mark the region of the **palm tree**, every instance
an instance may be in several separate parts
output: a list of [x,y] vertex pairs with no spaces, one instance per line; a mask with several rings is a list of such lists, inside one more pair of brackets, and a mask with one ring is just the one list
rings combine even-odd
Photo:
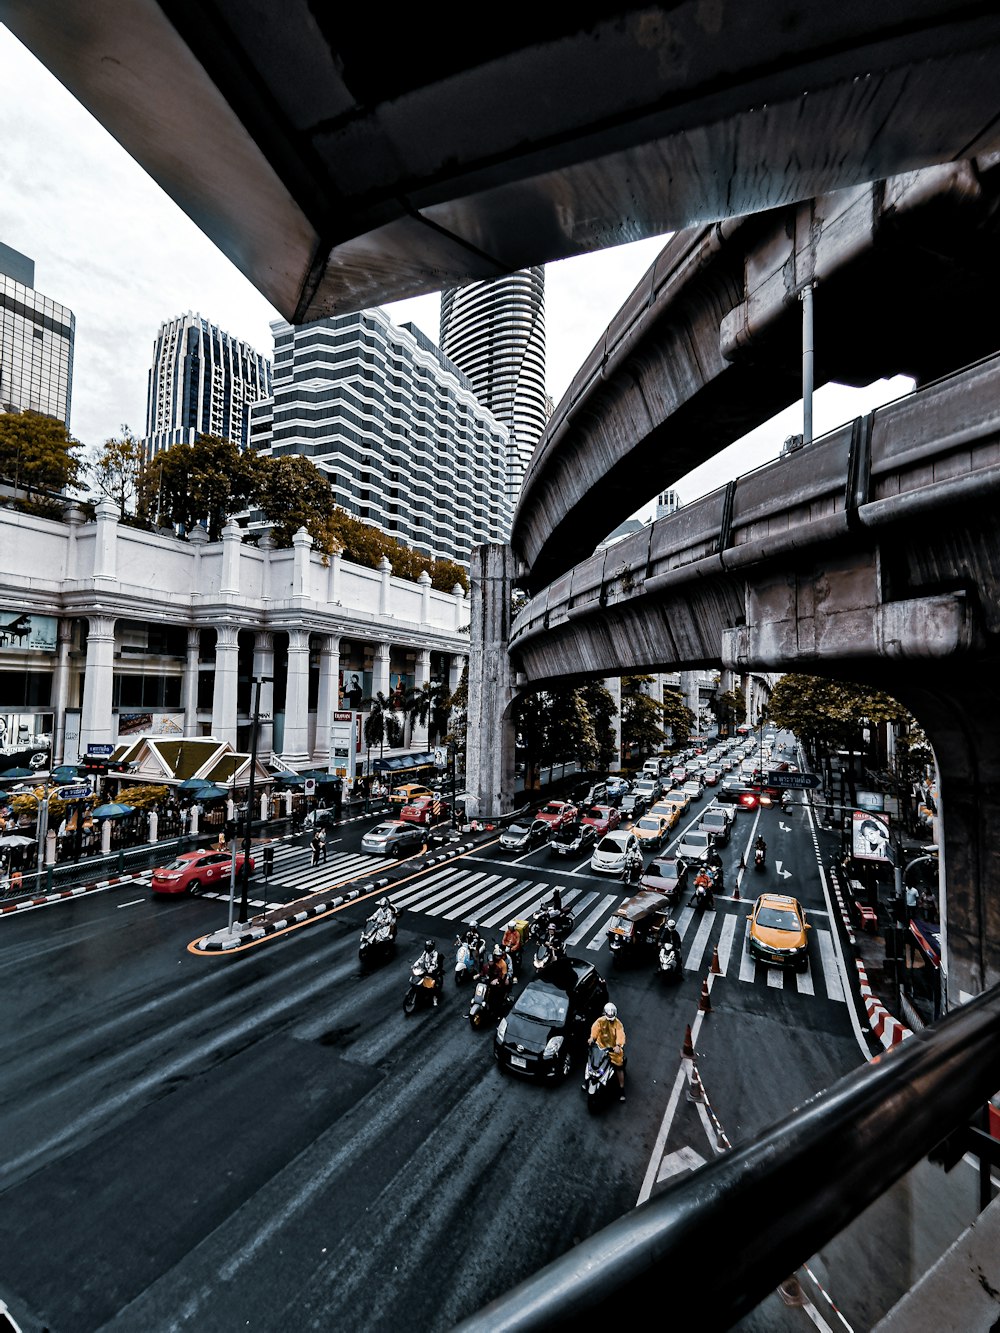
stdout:
[[442,715],[446,713],[448,697],[446,688],[441,680],[425,681],[420,687],[409,687],[404,698],[403,712],[410,725],[410,740],[412,744],[412,732],[415,725],[424,725],[430,722],[428,741],[437,737],[442,731]]

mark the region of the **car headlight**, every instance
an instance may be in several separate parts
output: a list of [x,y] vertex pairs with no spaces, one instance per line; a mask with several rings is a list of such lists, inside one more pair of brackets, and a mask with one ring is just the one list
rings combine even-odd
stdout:
[[562,1035],[551,1037],[545,1046],[542,1059],[550,1059],[555,1057],[561,1048],[564,1039]]
[[507,1023],[506,1017],[499,1022],[496,1032],[497,1040],[502,1043],[505,1038]]

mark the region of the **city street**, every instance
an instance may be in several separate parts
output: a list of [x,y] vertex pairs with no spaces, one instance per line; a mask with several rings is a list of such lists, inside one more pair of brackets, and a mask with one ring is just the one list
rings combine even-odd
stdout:
[[[233,956],[193,952],[191,942],[226,923],[228,884],[200,898],[153,899],[144,880],[0,921],[6,1019],[0,1046],[3,1085],[0,1291],[26,1332],[81,1333],[86,1330],[269,1327],[445,1330],[724,1145],[744,1142],[866,1058],[851,1022],[819,868],[828,853],[799,794],[792,812],[742,811],[723,855],[727,891],[700,921],[686,904],[676,917],[684,943],[685,978],[669,991],[657,984],[650,961],[614,968],[604,933],[622,885],[579,864],[559,863],[545,847],[514,857],[489,840],[473,852],[405,878],[391,892],[401,914],[396,959],[364,975],[356,958],[359,929],[383,889]],[[442,1007],[404,1017],[402,1003],[410,963],[429,934],[452,959],[451,940],[472,919],[491,942],[511,917],[527,915],[558,886],[575,917],[568,952],[598,963],[628,1032],[628,1101],[588,1117],[577,1072],[551,1089],[516,1081],[496,1068],[490,1031],[474,1032],[465,1019],[470,995],[448,978]],[[375,874],[389,863],[359,854],[360,837],[373,819],[333,830],[327,861],[313,868],[306,838],[279,844],[272,880],[253,877],[253,910]],[[765,887],[799,896],[811,922],[808,970],[796,976],[755,964],[745,952],[746,919],[755,895]],[[846,1317],[894,1295],[879,1256],[847,1243],[824,1256],[824,1282]],[[686,1028],[690,1026],[712,1116],[676,1091]],[[804,1327],[807,1315],[770,1298],[741,1328]],[[765,874],[739,866],[761,830],[770,850]],[[699,1013],[699,996],[716,952],[710,1013]],[[711,787],[674,830],[674,840],[712,799]]]

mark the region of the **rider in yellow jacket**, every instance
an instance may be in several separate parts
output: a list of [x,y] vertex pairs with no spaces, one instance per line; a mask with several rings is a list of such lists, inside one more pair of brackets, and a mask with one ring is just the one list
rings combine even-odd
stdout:
[[601,1049],[609,1050],[611,1062],[615,1067],[620,1090],[620,1101],[625,1102],[624,1055],[624,1048],[626,1037],[622,1022],[618,1019],[616,1006],[610,1002],[604,1006],[603,1014],[592,1025],[589,1041],[590,1046],[596,1043]]

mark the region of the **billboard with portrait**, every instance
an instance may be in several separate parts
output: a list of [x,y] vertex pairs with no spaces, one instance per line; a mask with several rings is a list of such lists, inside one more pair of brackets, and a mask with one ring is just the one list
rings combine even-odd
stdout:
[[47,772],[51,765],[51,753],[53,718],[52,713],[0,713],[0,781],[8,770],[30,770],[34,772]]
[[884,813],[867,810],[853,810],[852,815],[852,855],[855,859],[885,862],[889,864],[895,864],[895,856],[890,837],[889,821]]
[[373,672],[348,668],[340,672],[340,708],[357,711],[361,708],[364,701],[371,698],[372,690]]

